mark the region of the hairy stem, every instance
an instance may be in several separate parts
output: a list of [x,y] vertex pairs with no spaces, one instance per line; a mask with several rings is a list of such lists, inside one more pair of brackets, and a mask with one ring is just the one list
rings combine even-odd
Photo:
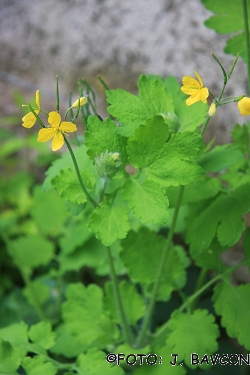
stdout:
[[128,344],[132,345],[132,336],[130,328],[127,319],[123,305],[122,300],[120,293],[117,279],[114,267],[111,251],[109,246],[107,246],[106,249],[109,266],[113,288],[116,303],[119,313],[120,317],[120,321],[122,328],[124,339]]
[[172,245],[172,241],[177,221],[179,211],[184,191],[184,186],[181,186],[180,189],[178,198],[173,218],[171,227],[169,231],[166,246],[162,254],[162,257],[159,263],[159,266],[156,277],[156,281],[154,285],[151,297],[146,313],[141,330],[136,343],[136,347],[140,347],[144,345],[145,338],[147,333],[151,318],[155,304],[157,295],[161,280],[165,265],[168,253]]

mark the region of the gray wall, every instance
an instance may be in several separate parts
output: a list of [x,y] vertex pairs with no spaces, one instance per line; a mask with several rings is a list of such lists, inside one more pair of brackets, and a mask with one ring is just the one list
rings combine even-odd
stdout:
[[[104,113],[104,104],[101,98],[103,91],[97,80],[97,75],[101,75],[111,88],[121,87],[136,92],[136,82],[140,73],[149,73],[161,75],[175,75],[180,82],[183,75],[193,75],[195,69],[199,72],[205,84],[217,94],[224,79],[218,66],[210,55],[211,50],[220,58],[228,70],[234,58],[222,52],[226,38],[205,27],[203,23],[210,15],[199,0],[38,0],[0,0],[0,69],[35,85],[34,87],[54,92],[55,75],[59,74],[61,89],[63,94],[76,87],[75,83],[78,77],[86,77],[93,85],[100,95],[99,106]],[[243,123],[246,119],[239,116],[236,104],[232,104],[218,109],[218,113],[212,121],[210,132],[217,135],[221,142],[229,139],[228,130],[236,120]],[[240,95],[246,92],[246,66],[241,60],[237,66],[227,90],[227,95]],[[10,94],[15,85],[7,83],[2,79],[0,83],[1,102],[8,104],[6,94]]]

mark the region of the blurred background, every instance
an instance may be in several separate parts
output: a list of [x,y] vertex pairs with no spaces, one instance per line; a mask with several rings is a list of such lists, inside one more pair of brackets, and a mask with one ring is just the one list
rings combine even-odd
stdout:
[[[235,57],[222,53],[227,36],[219,35],[204,26],[204,22],[212,13],[205,9],[200,0],[128,0],[124,1],[108,0],[0,0],[0,116],[12,115],[16,109],[13,99],[13,92],[18,88],[28,99],[34,94],[36,89],[40,89],[44,97],[51,105],[50,109],[54,109],[55,76],[59,75],[61,98],[66,101],[70,89],[77,95],[77,78],[86,78],[96,92],[100,114],[105,116],[105,92],[98,79],[99,74],[111,89],[120,87],[137,93],[136,83],[140,74],[149,73],[163,76],[174,75],[180,82],[183,75],[193,75],[196,69],[202,77],[204,82],[214,94],[218,94],[223,82],[223,77],[220,69],[209,52],[214,51],[228,71]],[[245,119],[240,117],[236,105],[232,104],[224,108],[219,108],[217,115],[211,123],[209,131],[217,136],[219,143],[227,142],[230,138],[229,130],[235,122],[243,123]],[[241,95],[247,90],[245,65],[240,59],[226,91],[226,95]]]

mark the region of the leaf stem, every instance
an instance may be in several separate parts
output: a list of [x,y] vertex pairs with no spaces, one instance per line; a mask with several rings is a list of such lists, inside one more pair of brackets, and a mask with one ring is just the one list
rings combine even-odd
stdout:
[[248,81],[248,91],[250,94],[250,46],[249,33],[248,14],[247,4],[247,0],[242,0],[243,15],[244,21],[245,37],[246,47],[247,63]]
[[109,246],[106,246],[106,249],[109,266],[113,288],[114,294],[120,317],[120,321],[125,341],[129,344],[132,345],[132,336],[127,319],[123,305],[119,289],[119,287],[117,279],[113,261],[111,251]]
[[140,347],[145,345],[145,337],[147,333],[151,318],[155,304],[157,295],[161,280],[165,265],[168,254],[171,246],[179,211],[184,191],[185,186],[181,185],[174,214],[170,230],[169,231],[166,246],[162,254],[162,256],[157,272],[156,277],[156,281],[154,285],[151,297],[145,316],[142,326],[141,330],[136,343],[136,347]]
[[208,117],[207,117],[205,122],[201,130],[201,133],[200,133],[203,138],[203,136],[204,134],[208,124],[211,118],[208,114]]
[[[203,286],[207,276],[208,270],[206,268],[202,268],[200,271],[200,272],[195,289],[195,293],[196,292]],[[192,311],[196,308],[199,298],[199,296],[197,296],[193,301],[191,305],[191,311]]]
[[73,151],[65,135],[64,134],[64,139],[69,151],[71,155],[72,160],[75,168],[78,180],[83,191],[87,197],[94,207],[95,209],[98,205],[98,204],[91,196],[87,190],[81,177],[81,176],[77,162]]

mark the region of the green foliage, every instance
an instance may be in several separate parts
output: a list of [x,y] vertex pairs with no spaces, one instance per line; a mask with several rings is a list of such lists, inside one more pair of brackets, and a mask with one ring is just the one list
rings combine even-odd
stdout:
[[[233,286],[229,277],[239,265],[250,265],[250,235],[247,216],[250,211],[250,171],[249,152],[250,124],[234,125],[231,144],[215,146],[204,144],[203,133],[210,119],[207,104],[199,102],[189,107],[177,81],[174,77],[163,78],[150,75],[141,75],[138,82],[138,96],[121,89],[107,91],[109,118],[101,120],[95,105],[95,95],[86,80],[79,80],[79,96],[88,95],[88,106],[69,110],[71,118],[75,120],[80,112],[86,130],[83,137],[77,137],[74,149],[65,137],[69,151],[56,158],[48,168],[45,161],[53,159],[41,148],[35,148],[47,170],[43,185],[28,172],[14,174],[0,182],[0,262],[3,275],[0,288],[0,374],[13,375],[71,375],[122,374],[183,375],[195,369],[190,360],[191,353],[197,353],[200,359],[221,350],[220,330],[223,326],[228,336],[234,338],[246,349],[250,349],[249,284]],[[239,242],[243,237],[244,261],[229,268],[223,261],[224,252]],[[5,144],[0,153],[0,161],[6,162],[12,154],[18,152],[25,142],[18,139],[11,141],[9,133],[0,132]],[[224,19],[218,29],[229,30],[224,12],[225,2],[204,1],[205,5],[218,13]],[[156,359],[156,363],[129,364],[128,357],[141,353]],[[238,14],[230,2],[227,11],[232,22],[236,22]],[[114,361],[108,364],[108,353],[114,353]],[[178,353],[177,365],[173,365],[173,353]],[[35,138],[30,137],[28,147],[32,148]],[[229,341],[230,350],[236,353],[236,347]],[[119,353],[124,357],[118,366]],[[205,122],[203,130],[197,129]],[[200,367],[208,367],[206,361]]]
[[[217,326],[214,322],[215,318],[205,310],[195,310],[192,314],[188,313],[182,313],[176,310],[172,315],[168,325],[170,332],[167,339],[168,344],[173,353],[181,353],[178,360],[184,360],[187,366],[192,367],[190,360],[190,353],[197,353],[201,358],[206,354],[214,353],[218,348],[217,339],[219,335],[219,331]],[[199,333],[202,332],[202,335]]]
[[[205,21],[205,25],[210,28],[214,29],[217,33],[226,34],[230,34],[238,32],[237,34],[229,38],[225,47],[224,52],[235,55],[236,56],[238,52],[242,58],[246,62],[247,60],[246,41],[246,37],[244,29],[244,23],[242,1],[238,0],[231,1],[225,0],[218,1],[214,0],[201,0],[205,7],[209,10],[215,13],[215,14]],[[250,4],[249,0],[247,0],[246,2],[248,9]]]

